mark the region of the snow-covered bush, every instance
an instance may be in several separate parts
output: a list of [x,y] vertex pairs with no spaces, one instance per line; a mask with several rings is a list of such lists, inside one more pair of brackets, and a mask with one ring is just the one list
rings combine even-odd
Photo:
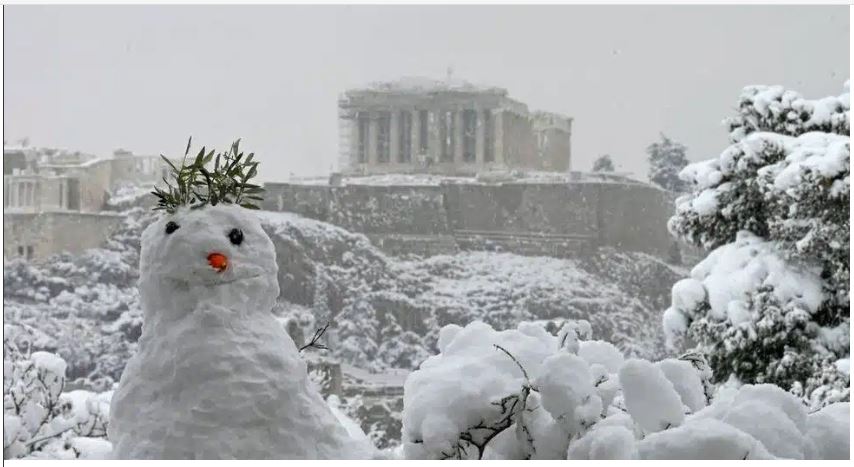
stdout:
[[834,403],[808,416],[806,406],[796,397],[773,385],[745,385],[738,388],[722,387],[710,402],[705,382],[710,375],[701,358],[693,355],[653,363],[642,359],[625,359],[615,347],[603,341],[587,340],[589,324],[569,321],[554,336],[535,323],[522,323],[514,330],[497,331],[479,321],[462,328],[451,324],[441,329],[439,343],[440,353],[427,359],[406,381],[404,391],[403,442],[406,459],[736,459],[840,459],[848,457],[849,403]]
[[689,165],[679,174],[694,191],[678,199],[675,215],[669,220],[669,230],[682,239],[713,252],[691,272],[691,278],[674,284],[671,305],[664,315],[664,327],[673,346],[691,343],[708,357],[718,383],[734,376],[744,383],[775,383],[805,398],[815,407],[849,398],[849,374],[838,363],[850,356],[849,241],[850,168],[849,97],[847,86],[843,95],[810,101],[779,87],[748,86],[741,95],[737,116],[728,120],[732,144],[717,158]]
[[679,173],[688,163],[686,156],[686,147],[680,143],[673,140],[661,133],[661,140],[652,144],[647,147],[647,151],[649,163],[649,171],[648,175],[650,182],[666,190],[677,192],[681,192],[685,190],[686,186],[685,182],[679,178]]
[[110,456],[111,446],[106,437],[111,392],[97,394],[86,390],[76,390],[63,392],[66,386],[65,375],[67,364],[57,355],[41,351],[31,352],[27,349],[22,352],[12,341],[5,339],[4,347],[4,459],[23,458],[73,458],[102,459]]

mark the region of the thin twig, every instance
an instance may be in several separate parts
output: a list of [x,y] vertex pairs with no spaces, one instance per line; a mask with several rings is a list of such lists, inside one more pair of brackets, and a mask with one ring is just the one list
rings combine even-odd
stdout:
[[523,375],[530,386],[530,380],[528,375],[526,371],[519,361],[507,350],[500,345],[494,344],[494,348],[495,347],[503,352],[511,358],[516,364],[520,369],[522,371]]
[[310,341],[299,349],[299,353],[308,348],[315,348],[323,350],[328,350],[328,347],[324,345],[317,342],[325,333],[332,321],[327,321],[323,327],[319,328],[315,331],[314,335]]
[[72,430],[75,427],[71,426],[54,434],[50,435],[27,442],[25,445],[29,447],[30,446],[36,443],[50,439],[59,436],[68,431]]

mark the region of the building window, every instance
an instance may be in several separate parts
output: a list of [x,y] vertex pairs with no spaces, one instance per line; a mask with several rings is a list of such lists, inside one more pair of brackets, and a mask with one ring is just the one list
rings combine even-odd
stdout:
[[18,207],[24,206],[26,201],[26,188],[24,183],[19,183],[18,186],[16,203],[14,204]]
[[398,162],[407,163],[411,161],[412,145],[412,113],[408,111],[402,111],[400,114],[400,119],[398,128],[399,132],[399,145]]
[[428,151],[429,143],[429,112],[426,110],[420,110],[419,113],[419,152],[422,154],[426,154]]
[[18,255],[19,256],[23,257],[24,255],[24,248],[23,246],[19,246],[17,247]]
[[388,163],[390,160],[390,112],[380,112],[377,121],[377,163]]
[[59,186],[59,191],[58,189],[59,195],[59,207],[63,209],[64,195],[65,185],[63,181],[60,181]]
[[26,247],[26,259],[32,259],[33,254],[34,250],[33,246],[29,245],[27,246]]
[[486,110],[483,115],[484,137],[484,146],[483,150],[485,162],[494,162],[494,136],[495,138],[494,119],[491,110]]
[[440,115],[439,127],[440,131],[441,153],[440,158],[443,161],[448,161],[452,162],[454,160],[455,134],[454,127],[455,129],[455,112],[451,111],[442,111]]
[[357,157],[359,163],[366,163],[368,159],[369,131],[370,120],[367,114],[362,112],[359,112],[357,117],[358,137]]
[[477,111],[470,109],[468,109],[463,111],[463,160],[466,162],[476,162],[476,142],[477,120]]

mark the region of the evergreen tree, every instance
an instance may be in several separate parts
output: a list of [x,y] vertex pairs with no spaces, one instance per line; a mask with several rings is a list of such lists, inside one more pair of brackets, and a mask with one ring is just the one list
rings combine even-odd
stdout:
[[336,355],[347,362],[351,362],[364,368],[381,368],[382,364],[376,360],[379,323],[376,316],[376,311],[369,301],[359,299],[345,306],[341,313],[334,318],[335,325],[332,331]]
[[665,135],[661,134],[661,140],[654,143],[647,147],[647,152],[649,156],[649,178],[650,182],[666,190],[678,192],[682,192],[687,188],[685,182],[679,178],[679,173],[688,163],[686,156],[686,147],[678,142],[672,140]]
[[811,101],[780,87],[746,87],[740,98],[737,115],[727,120],[732,144],[718,158],[689,165],[681,174],[694,191],[677,199],[676,214],[668,221],[671,232],[688,242],[714,251],[691,272],[692,277],[674,285],[672,307],[665,312],[665,330],[678,338],[687,337],[707,355],[718,382],[733,375],[745,383],[773,382],[803,397],[815,406],[848,398],[848,376],[843,363],[850,355],[849,255],[850,155],[849,95],[847,85],[844,94]]
[[605,154],[596,159],[593,164],[592,171],[595,172],[614,172],[615,168],[612,160],[610,155]]
[[393,315],[387,313],[386,318],[387,322],[380,332],[381,342],[377,351],[379,359],[392,368],[417,368],[420,363],[430,356],[423,342],[422,338],[412,331],[404,331],[397,322]]

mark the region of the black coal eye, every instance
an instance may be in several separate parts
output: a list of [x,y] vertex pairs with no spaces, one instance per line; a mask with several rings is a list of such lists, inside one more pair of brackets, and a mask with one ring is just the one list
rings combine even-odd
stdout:
[[228,237],[232,244],[239,245],[241,244],[244,238],[243,232],[239,228],[234,228],[229,232]]
[[170,234],[180,228],[178,224],[173,221],[169,221],[166,225],[165,230],[166,234]]

